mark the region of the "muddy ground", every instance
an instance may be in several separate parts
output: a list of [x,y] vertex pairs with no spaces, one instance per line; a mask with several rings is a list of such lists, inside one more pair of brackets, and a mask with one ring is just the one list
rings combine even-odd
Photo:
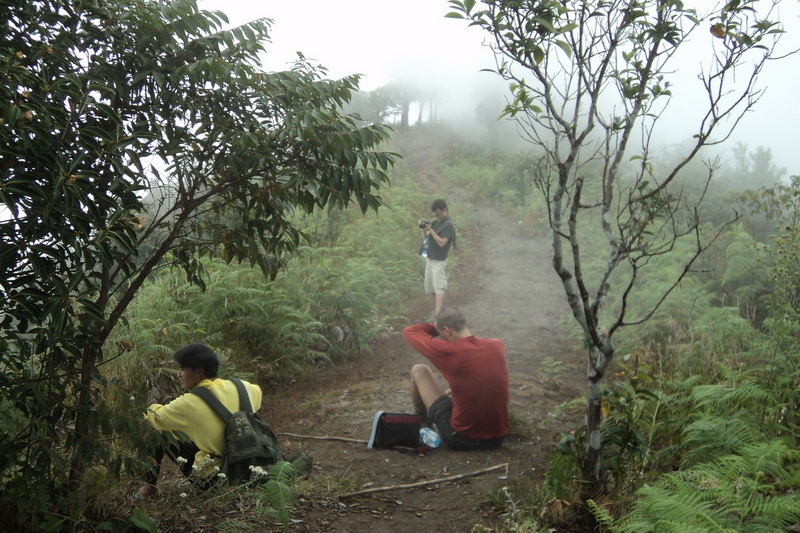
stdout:
[[[556,407],[581,396],[584,377],[582,356],[560,327],[567,310],[562,287],[550,264],[551,251],[545,238],[533,239],[513,231],[508,219],[494,208],[482,207],[475,215],[476,227],[457,226],[461,235],[471,231],[481,259],[463,264],[451,276],[451,289],[445,303],[461,308],[474,335],[504,339],[510,372],[512,431],[502,449],[489,452],[455,452],[441,447],[421,457],[389,450],[369,450],[366,445],[375,411],[411,412],[408,389],[409,367],[425,360],[403,341],[400,330],[377,346],[373,353],[334,367],[320,368],[288,387],[267,395],[262,413],[280,435],[287,451],[301,450],[313,456],[316,488],[302,495],[293,514],[292,532],[469,532],[476,523],[495,530],[502,526],[502,488],[526,486],[540,482],[559,432],[572,429],[582,420],[580,407],[564,411]],[[441,480],[494,467],[500,468],[468,478],[410,488],[399,488],[346,498],[335,496],[355,491]],[[420,298],[410,313],[409,322],[423,320],[432,308],[432,301]]]

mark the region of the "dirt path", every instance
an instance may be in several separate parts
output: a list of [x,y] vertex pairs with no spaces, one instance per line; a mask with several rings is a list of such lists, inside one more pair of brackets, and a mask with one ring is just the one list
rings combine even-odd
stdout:
[[[451,279],[452,290],[446,304],[458,306],[465,315],[473,335],[504,339],[510,366],[512,430],[502,449],[490,452],[455,452],[442,448],[420,457],[391,451],[369,450],[361,443],[281,437],[287,451],[302,450],[313,456],[316,490],[299,498],[291,531],[336,532],[466,532],[477,522],[490,526],[500,520],[492,503],[502,487],[537,483],[546,469],[548,455],[558,432],[575,426],[580,420],[580,413],[555,415],[555,407],[582,394],[582,358],[558,327],[567,309],[560,283],[550,265],[551,251],[544,239],[531,239],[509,233],[509,223],[495,208],[483,207],[476,214],[477,228],[458,227],[460,235],[471,230],[482,254],[470,284],[462,279]],[[330,436],[367,440],[375,410],[411,412],[407,389],[409,368],[424,359],[405,344],[399,331],[369,355],[335,368],[325,368],[266,399],[264,414],[278,432],[314,436]],[[363,489],[441,479],[505,463],[509,464],[508,471],[494,472],[471,478],[419,488],[376,493],[339,501],[333,494]],[[412,313],[411,320],[419,320],[429,311],[427,299],[424,306]]]

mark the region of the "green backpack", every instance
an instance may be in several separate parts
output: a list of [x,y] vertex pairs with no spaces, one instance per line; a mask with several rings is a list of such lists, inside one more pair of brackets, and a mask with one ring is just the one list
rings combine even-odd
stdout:
[[260,467],[265,470],[269,466],[283,460],[283,455],[276,436],[269,426],[253,410],[244,384],[239,379],[232,379],[238,390],[240,403],[238,411],[231,413],[206,387],[197,387],[189,391],[204,400],[215,413],[226,423],[225,446],[220,470],[229,479],[235,481],[246,481],[251,479],[251,467]]

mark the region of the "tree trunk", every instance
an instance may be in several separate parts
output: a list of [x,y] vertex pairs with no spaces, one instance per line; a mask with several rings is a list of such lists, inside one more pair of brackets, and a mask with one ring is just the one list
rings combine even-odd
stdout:
[[[586,428],[587,439],[582,473],[584,485],[596,487],[600,480],[600,460],[602,448],[602,441],[600,431],[602,420],[602,383],[598,380],[594,380],[592,376],[588,374],[587,379]],[[591,361],[588,368],[591,373]]]
[[401,116],[400,129],[407,130],[409,126],[410,102],[404,102],[402,108]]
[[94,411],[94,406],[92,386],[97,362],[102,349],[99,345],[92,343],[84,352],[82,357],[79,383],[75,384],[78,400],[76,408],[75,431],[75,444],[70,462],[69,479],[71,484],[79,484],[87,465],[92,461],[94,443],[91,419]]
[[614,349],[611,343],[607,342],[603,349],[592,348],[588,354],[587,371],[586,433],[587,437],[582,476],[584,485],[588,488],[600,487],[600,480],[601,455],[603,444],[601,434],[601,425],[603,420],[602,407],[603,377],[608,366],[613,357]]

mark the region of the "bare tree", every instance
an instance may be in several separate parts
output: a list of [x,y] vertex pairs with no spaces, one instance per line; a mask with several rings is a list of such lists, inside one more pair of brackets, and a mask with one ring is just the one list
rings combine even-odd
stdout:
[[[615,353],[615,335],[622,328],[647,321],[686,275],[717,235],[703,235],[700,224],[700,198],[689,201],[675,184],[680,172],[704,147],[724,142],[760,95],[756,82],[766,62],[774,56],[774,47],[781,30],[769,19],[774,4],[744,0],[734,0],[702,16],[679,0],[612,0],[604,2],[573,0],[488,0],[484,2],[450,0],[453,18],[465,18],[488,33],[497,59],[496,72],[511,83],[512,97],[504,113],[516,119],[525,138],[542,153],[536,183],[547,201],[553,237],[553,265],[561,280],[574,318],[581,327],[588,349],[587,382],[587,441],[583,467],[584,482],[593,487],[600,482],[602,380]],[[672,96],[670,78],[678,67],[675,59],[693,31],[708,42],[710,64],[700,68],[697,76],[704,98],[688,121],[694,119],[695,135],[682,159],[670,168],[657,168],[650,156],[653,134]],[[692,251],[685,259],[682,270],[649,308],[635,313],[631,308],[643,273],[684,239],[692,241]],[[602,234],[604,269],[593,275],[583,254],[587,239]],[[719,162],[707,162],[704,192]]]

